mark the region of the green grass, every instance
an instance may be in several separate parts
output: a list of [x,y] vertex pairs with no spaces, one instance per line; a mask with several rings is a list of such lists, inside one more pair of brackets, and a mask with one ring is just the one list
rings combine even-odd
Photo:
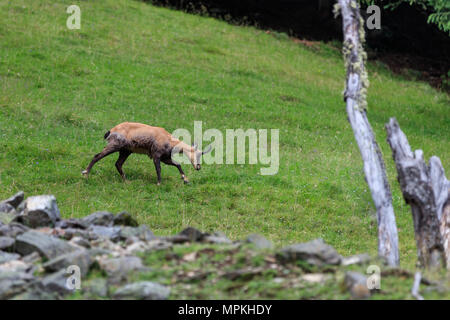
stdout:
[[[125,0],[83,1],[79,3],[82,13],[81,30],[67,30],[65,9],[72,1],[26,0],[0,1],[0,157],[0,198],[5,198],[21,189],[28,195],[54,194],[64,217],[81,217],[97,210],[128,211],[158,234],[173,234],[189,224],[206,231],[223,230],[232,240],[253,232],[263,234],[280,245],[322,237],[344,255],[364,252],[377,253],[377,230],[374,208],[363,174],[361,158],[347,120],[342,96],[345,74],[340,50],[334,46],[322,44],[314,50],[295,43],[287,37],[275,37],[255,28],[234,26],[212,19],[156,7],[137,1]],[[79,173],[104,146],[103,133],[122,121],[135,121],[163,127],[170,131],[180,128],[192,130],[194,120],[203,120],[203,130],[235,128],[280,129],[280,170],[275,176],[259,176],[260,165],[204,165],[200,172],[183,165],[191,184],[184,186],[175,167],[162,166],[162,186],[157,186],[153,163],[146,156],[132,155],[123,168],[130,182],[123,184],[114,166],[117,156],[107,157],[95,166],[87,181]],[[369,117],[383,151],[391,184],[400,238],[401,265],[412,268],[417,259],[411,215],[401,196],[389,148],[385,140],[384,125],[392,115],[397,117],[413,148],[422,148],[427,158],[434,154],[440,157],[445,168],[450,171],[450,100],[448,95],[435,90],[425,83],[409,81],[391,74],[382,64],[370,63]]]

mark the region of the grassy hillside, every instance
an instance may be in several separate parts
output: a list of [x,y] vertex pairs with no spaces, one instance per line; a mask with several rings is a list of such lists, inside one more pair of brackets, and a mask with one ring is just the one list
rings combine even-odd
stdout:
[[[342,254],[377,253],[377,230],[373,204],[363,176],[361,159],[346,117],[342,94],[345,74],[340,49],[320,43],[315,49],[310,49],[279,34],[270,34],[254,28],[232,26],[214,19],[190,15],[129,0],[83,1],[78,3],[82,10],[81,30],[66,29],[66,8],[74,1],[26,0],[0,1],[0,190],[0,200],[22,189],[28,194],[55,194],[64,217],[80,217],[97,210],[129,211],[158,234],[172,234],[188,224],[203,230],[221,230],[234,239],[253,232],[261,233],[279,245],[322,237]],[[193,131],[194,120],[203,120],[203,129],[216,128],[223,131],[229,128],[280,129],[280,169],[276,176],[260,176],[260,165],[204,165],[200,172],[183,165],[191,184],[184,186],[175,167],[162,166],[162,186],[157,186],[153,163],[146,156],[132,155],[123,168],[130,182],[124,184],[113,165],[118,155],[107,157],[95,166],[88,180],[81,177],[81,171],[104,145],[103,133],[122,121],[134,121],[165,127],[169,132],[181,127]],[[385,141],[384,124],[391,115],[397,117],[413,148],[422,148],[427,158],[434,154],[439,155],[445,168],[450,171],[450,98],[423,83],[410,81],[392,75],[382,65],[369,64],[369,117],[384,154],[392,187],[400,238],[401,264],[413,268],[416,258],[414,235],[410,213],[401,196],[389,148]]]

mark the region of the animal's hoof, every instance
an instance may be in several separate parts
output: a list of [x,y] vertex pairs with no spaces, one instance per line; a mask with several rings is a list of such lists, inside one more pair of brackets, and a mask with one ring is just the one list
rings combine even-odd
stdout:
[[187,180],[184,180],[184,184],[189,184],[191,183]]
[[157,186],[160,186],[162,184],[159,182],[157,182]]
[[87,177],[88,175],[88,174],[87,170],[84,170],[81,172],[83,176]]

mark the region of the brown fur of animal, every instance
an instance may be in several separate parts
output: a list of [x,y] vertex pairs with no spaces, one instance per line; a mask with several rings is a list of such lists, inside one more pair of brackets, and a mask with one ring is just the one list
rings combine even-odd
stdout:
[[146,154],[153,160],[157,174],[159,186],[161,179],[161,171],[160,162],[177,167],[181,175],[182,180],[186,183],[190,183],[189,182],[182,169],[180,164],[172,160],[172,154],[177,153],[182,153],[186,155],[196,170],[201,170],[200,162],[201,156],[211,150],[203,151],[198,150],[195,145],[191,146],[176,139],[164,129],[159,127],[155,127],[139,123],[125,122],[114,127],[103,136],[108,142],[107,146],[99,153],[95,155],[86,169],[81,173],[87,177],[95,163],[112,153],[119,152],[119,157],[115,165],[121,177],[125,180],[125,175],[122,169],[123,164],[132,153]]

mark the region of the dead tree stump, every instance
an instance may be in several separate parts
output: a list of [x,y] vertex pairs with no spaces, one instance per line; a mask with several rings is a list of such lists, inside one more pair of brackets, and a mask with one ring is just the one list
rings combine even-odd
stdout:
[[450,267],[450,184],[445,175],[440,159],[435,156],[431,157],[428,165],[424,162],[422,150],[412,151],[408,141],[395,118],[391,118],[386,125],[387,135],[387,140],[391,147],[398,175],[398,180],[405,200],[411,207],[418,253],[419,262],[422,267],[431,268],[439,268],[446,265]]

